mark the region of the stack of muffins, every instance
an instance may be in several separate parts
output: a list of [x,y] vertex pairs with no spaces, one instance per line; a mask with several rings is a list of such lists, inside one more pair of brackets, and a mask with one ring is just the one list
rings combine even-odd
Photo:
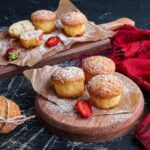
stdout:
[[[11,25],[8,32],[11,37],[15,38],[20,39],[20,43],[21,43],[23,47],[28,48],[37,46],[41,45],[43,38],[43,33],[45,34],[50,33],[55,29],[56,13],[48,10],[39,10],[33,13],[32,13],[31,17],[32,23],[28,20],[26,20],[20,21]],[[66,14],[61,18],[61,20],[64,31],[65,32],[67,36],[76,37],[81,36],[83,35],[85,31],[85,27],[87,20],[85,16],[82,13],[78,12],[70,12]]]
[[119,104],[120,98],[123,91],[123,85],[119,78],[113,74],[115,71],[115,64],[111,59],[101,56],[94,56],[86,59],[83,64],[83,70],[79,68],[75,67],[66,67],[60,68],[53,72],[51,76],[51,80],[54,87],[56,91],[57,95],[63,98],[75,98],[82,95],[84,91],[85,87],[86,83],[87,85],[87,89],[90,96],[90,103],[99,108],[106,109],[113,107]]

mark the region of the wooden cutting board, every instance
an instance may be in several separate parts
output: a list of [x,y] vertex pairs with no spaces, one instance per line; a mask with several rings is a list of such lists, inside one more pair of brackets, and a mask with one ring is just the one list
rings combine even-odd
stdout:
[[88,54],[93,53],[106,48],[109,46],[109,39],[106,39],[106,40],[94,42],[78,43],[74,44],[71,49],[64,51],[48,58],[41,61],[32,67],[27,67],[29,66],[22,67],[14,65],[0,66],[0,79],[4,79],[18,74],[22,74],[24,70],[35,68],[38,68],[47,65],[51,65],[59,63],[69,59],[78,57],[84,54]]
[[[37,116],[41,124],[47,128],[52,133],[62,137],[68,138],[72,140],[86,142],[90,142],[103,141],[113,139],[124,135],[128,133],[139,121],[144,109],[144,99],[141,91],[137,85],[131,80],[125,76],[121,74],[117,73],[118,76],[124,81],[130,85],[128,87],[132,86],[133,90],[134,91],[138,91],[138,93],[142,96],[138,97],[138,101],[133,110],[130,114],[126,113],[110,115],[99,115],[101,116],[94,115],[90,118],[86,119],[82,117],[78,114],[71,116],[69,114],[67,115],[63,112],[58,111],[57,109],[53,109],[52,107],[48,107],[48,103],[49,105],[51,103],[43,97],[39,95],[38,94],[35,101],[35,105]],[[133,96],[131,101],[134,102],[135,100],[135,96]]]
[[[24,70],[41,67],[47,65],[51,65],[62,62],[69,59],[78,57],[84,54],[88,54],[93,53],[99,51],[108,47],[110,43],[109,39],[107,39],[105,40],[93,42],[78,43],[74,44],[71,48],[67,50],[50,57],[41,61],[32,67],[27,67],[29,66],[22,67],[14,65],[0,66],[0,79],[4,79],[18,74],[22,74]],[[115,20],[115,21],[104,24],[103,24],[100,26],[106,30],[110,30],[111,31],[116,29],[124,25],[125,24],[129,24],[133,25],[135,24],[134,21],[128,18],[122,18]]]

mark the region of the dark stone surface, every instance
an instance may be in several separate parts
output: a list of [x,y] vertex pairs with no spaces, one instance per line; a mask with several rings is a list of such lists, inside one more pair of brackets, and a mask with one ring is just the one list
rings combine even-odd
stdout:
[[[46,150],[50,149],[57,150],[111,150],[138,150],[143,149],[142,145],[135,139],[134,139],[132,135],[135,129],[134,129],[128,134],[120,138],[111,141],[103,142],[91,143],[73,142],[66,139],[60,138],[54,135],[50,134],[47,130],[42,127],[36,119],[33,119],[19,126],[12,132],[4,135],[0,135],[0,150],[14,150],[19,149],[32,150]],[[149,15],[150,1],[146,0],[143,1],[139,0],[114,0],[116,1],[108,0],[100,0],[102,1],[94,0],[81,0],[83,1],[75,0],[71,1],[86,15],[88,19],[94,21],[98,24],[111,21],[121,17],[128,17],[136,21],[136,27],[143,29],[150,29]],[[0,0],[0,27],[8,26],[17,21],[29,18],[31,13],[39,9],[49,9],[54,11],[57,7],[59,1],[45,0],[10,0]],[[35,113],[34,104],[34,99],[36,94],[33,89],[30,83],[26,79],[23,75],[20,75],[0,81],[0,94],[15,101],[20,107],[23,114],[30,115]],[[143,91],[145,99],[145,109],[143,117],[146,115],[149,109],[149,104],[150,94]],[[60,65],[76,65],[76,62],[67,61]]]

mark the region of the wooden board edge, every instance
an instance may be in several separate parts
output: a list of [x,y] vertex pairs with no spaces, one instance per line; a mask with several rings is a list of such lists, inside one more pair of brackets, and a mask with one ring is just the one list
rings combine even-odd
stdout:
[[35,100],[35,105],[37,117],[41,125],[42,125],[49,131],[54,134],[63,138],[69,139],[73,141],[86,142],[98,142],[110,140],[120,137],[125,135],[130,131],[139,123],[141,118],[144,111],[144,98],[142,97],[140,105],[140,109],[141,108],[138,117],[137,115],[135,119],[134,117],[134,120],[130,125],[128,129],[126,127],[122,128],[123,129],[114,133],[110,134],[109,133],[109,138],[107,137],[108,135],[104,136],[105,135],[101,136],[98,135],[94,137],[90,136],[88,137],[86,134],[86,139],[82,136],[78,134],[72,134],[69,132],[64,131],[58,128],[57,127],[50,124],[46,125],[48,123],[45,121],[46,117],[45,119],[41,118],[40,113],[41,115],[41,113],[38,108],[38,104]]
[[[94,42],[91,42],[88,44],[88,48],[86,48],[87,46],[85,43],[80,43],[83,44],[80,48],[75,46],[72,48],[68,50],[66,50],[53,56],[43,60],[36,64],[32,67],[25,66],[25,67],[16,66],[16,65],[1,66],[0,71],[0,80],[10,77],[20,74],[22,74],[24,70],[32,69],[34,68],[38,68],[47,65],[53,65],[62,62],[66,60],[72,59],[78,57],[79,57],[84,54],[89,54],[94,53],[103,49],[107,48],[109,45],[110,40],[108,39],[106,39],[106,40]],[[78,52],[82,50],[82,53]],[[69,56],[66,55],[69,53]]]

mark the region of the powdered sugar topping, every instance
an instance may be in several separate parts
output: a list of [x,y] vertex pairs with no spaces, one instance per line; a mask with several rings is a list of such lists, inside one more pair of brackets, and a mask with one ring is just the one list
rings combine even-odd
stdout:
[[68,25],[78,25],[79,24],[86,23],[87,18],[86,20],[86,18],[82,13],[78,12],[70,12],[66,14],[62,17],[62,22]]
[[91,93],[95,93],[95,95],[107,96],[112,95],[119,95],[123,89],[123,83],[121,81],[118,77],[113,75],[106,74],[104,75],[98,75],[92,78],[88,83],[88,91]]
[[33,13],[32,12],[31,19],[34,20],[51,20],[56,19],[56,14],[54,12],[47,10],[39,10],[37,11]]
[[29,30],[25,32],[23,32],[20,37],[20,38],[28,40],[28,39],[32,39],[36,38],[40,39],[39,38],[43,32],[42,30]]
[[115,66],[114,62],[110,59],[105,57],[99,56],[94,56],[87,58],[83,64],[84,71],[85,70],[88,72],[95,74],[100,74],[111,73],[115,71]]
[[77,79],[83,78],[84,80],[84,74],[82,70],[82,69],[75,67],[62,67],[64,68],[60,68],[53,72],[51,77],[52,77],[53,80],[61,81],[62,82],[67,81],[71,81]]

